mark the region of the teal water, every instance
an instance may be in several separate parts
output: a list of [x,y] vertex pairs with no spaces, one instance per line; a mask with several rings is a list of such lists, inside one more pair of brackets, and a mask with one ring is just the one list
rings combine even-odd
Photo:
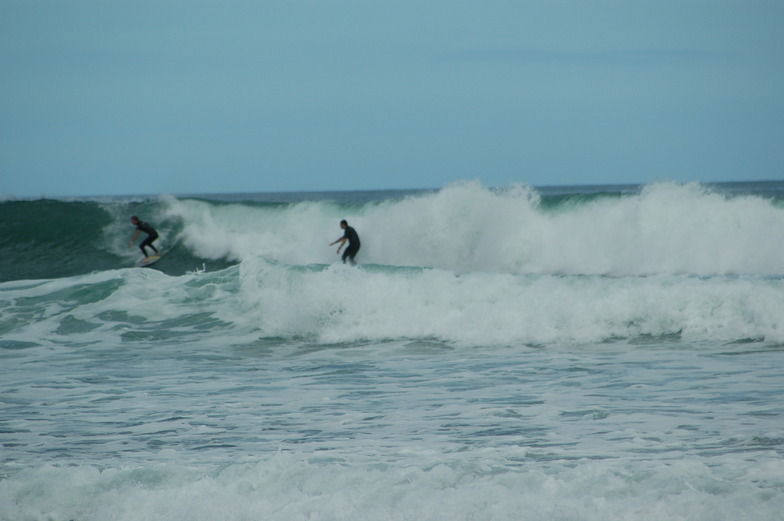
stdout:
[[[26,269],[4,260],[0,290],[0,518],[16,520],[295,519],[609,519],[772,520],[784,510],[784,276],[784,214],[779,183],[626,187],[486,188],[469,183],[420,192],[231,195],[63,201],[7,201],[3,252],[22,252],[32,260]],[[140,253],[129,248],[129,213],[138,214],[158,227],[165,256],[152,268],[132,267]],[[358,267],[343,266],[329,243],[340,236],[339,220],[346,217],[363,238]]]

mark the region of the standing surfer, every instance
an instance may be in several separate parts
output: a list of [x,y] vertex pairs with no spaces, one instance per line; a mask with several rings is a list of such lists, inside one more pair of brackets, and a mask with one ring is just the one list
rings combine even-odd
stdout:
[[159,252],[152,243],[158,238],[158,232],[148,223],[140,220],[136,215],[131,218],[131,223],[136,226],[136,230],[129,244],[129,249],[142,231],[148,234],[148,235],[139,246],[146,259],[147,255],[146,246],[149,246],[157,255]]
[[343,253],[342,258],[343,264],[348,259],[351,264],[355,264],[354,258],[360,248],[360,239],[355,229],[348,225],[347,220],[342,220],[340,223],[340,228],[344,230],[344,234],[341,238],[329,244],[331,246],[339,242],[341,243],[337,251],[338,255],[347,241],[348,241],[348,245]]

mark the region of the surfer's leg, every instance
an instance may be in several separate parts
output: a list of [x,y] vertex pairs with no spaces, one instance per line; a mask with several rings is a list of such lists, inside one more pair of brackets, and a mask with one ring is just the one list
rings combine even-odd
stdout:
[[342,259],[345,264],[347,258],[352,266],[356,264],[354,258],[357,253],[359,249],[358,247],[351,246],[345,250]]
[[152,240],[155,240],[151,237],[149,236],[140,244],[140,248],[146,258],[148,256],[147,253],[146,248],[147,246],[151,247],[157,254],[157,249],[151,244]]

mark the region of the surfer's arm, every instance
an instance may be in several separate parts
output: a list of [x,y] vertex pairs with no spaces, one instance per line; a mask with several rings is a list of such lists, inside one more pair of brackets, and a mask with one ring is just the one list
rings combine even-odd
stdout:
[[132,238],[129,243],[129,248],[130,248],[138,237],[140,232],[141,231],[137,229],[134,234]]
[[347,240],[347,238],[346,237],[342,237],[337,240],[329,244],[331,246],[338,243],[339,242],[341,243],[339,247],[338,248],[337,253],[339,253],[342,248]]

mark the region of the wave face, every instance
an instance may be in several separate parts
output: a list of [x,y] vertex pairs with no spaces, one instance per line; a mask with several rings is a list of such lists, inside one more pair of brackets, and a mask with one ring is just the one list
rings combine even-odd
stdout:
[[161,235],[158,244],[168,253],[159,270],[176,276],[209,263],[214,270],[248,259],[261,258],[290,265],[331,264],[337,259],[326,243],[341,235],[337,222],[346,217],[362,236],[362,250],[357,260],[364,264],[425,267],[460,272],[487,272],[513,274],[570,274],[618,276],[662,274],[717,275],[775,275],[784,273],[784,214],[779,183],[760,183],[733,190],[697,185],[660,184],[641,187],[610,187],[538,190],[523,186],[492,190],[475,183],[462,183],[432,192],[285,194],[192,199],[166,196],[150,200],[59,201],[55,200],[7,201],[0,203],[3,236],[0,240],[0,280],[61,277],[132,265],[140,250],[126,247],[133,230],[128,218],[135,213],[156,225]]

